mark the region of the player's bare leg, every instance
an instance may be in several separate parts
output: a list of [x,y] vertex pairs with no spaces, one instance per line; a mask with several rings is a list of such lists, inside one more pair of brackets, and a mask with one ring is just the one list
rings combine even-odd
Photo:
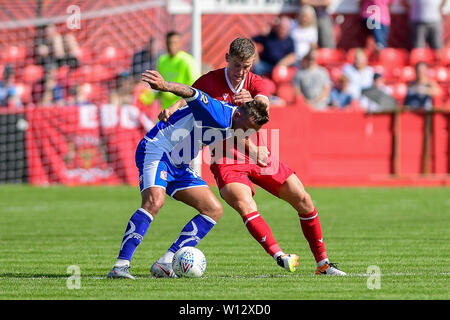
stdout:
[[157,278],[166,277],[176,277],[172,269],[172,260],[175,252],[185,246],[196,246],[199,241],[210,231],[217,221],[221,218],[223,210],[220,202],[208,186],[201,186],[177,191],[173,196],[176,200],[181,201],[197,210],[199,213],[192,219],[185,226],[177,239],[163,256],[151,266],[150,271],[152,276]]
[[151,223],[163,205],[165,198],[165,189],[158,187],[151,187],[142,191],[141,196],[142,199],[140,208],[133,214],[128,223],[122,242],[118,258],[115,264],[107,277],[110,278],[125,278],[134,279],[134,277],[129,273],[130,263],[132,257],[137,247],[141,242]]
[[289,203],[298,213],[302,230],[304,235],[308,242],[318,266],[315,274],[345,275],[345,273],[340,270],[332,263],[328,259],[322,234],[322,230],[317,211],[310,196],[306,191],[303,185],[299,179],[295,174],[291,174],[279,190],[279,197]]
[[220,191],[221,197],[234,209],[239,213],[242,218],[245,225],[250,233],[254,238],[266,251],[270,255],[275,259],[279,265],[291,272],[295,271],[295,270],[298,265],[298,256],[294,254],[284,254],[274,237],[272,232],[269,226],[258,212],[257,205],[253,198],[251,188],[243,183],[233,182],[225,185]]

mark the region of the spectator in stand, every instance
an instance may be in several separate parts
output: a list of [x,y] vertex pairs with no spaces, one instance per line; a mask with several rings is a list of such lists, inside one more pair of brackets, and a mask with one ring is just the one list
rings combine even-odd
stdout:
[[406,99],[405,97],[404,105],[413,109],[420,109],[431,110],[433,106],[433,98],[441,93],[441,89],[437,83],[433,80],[429,78],[428,73],[428,67],[426,63],[422,62],[418,62],[415,67],[416,71],[416,78],[413,82],[408,85],[408,89]]
[[409,14],[410,23],[411,27],[412,45],[413,48],[425,48],[427,43],[432,49],[441,49],[443,46],[443,33],[442,18],[443,10],[447,0],[402,0],[402,2]]
[[157,66],[158,55],[155,38],[150,37],[148,42],[144,48],[133,55],[131,66],[131,74],[135,77],[140,77],[142,73],[146,70],[156,70]]
[[352,102],[352,97],[350,89],[350,81],[348,77],[344,74],[343,74],[331,91],[330,98],[330,106],[336,108],[340,109],[345,108],[350,106]]
[[[181,50],[181,37],[179,33],[171,30],[166,36],[166,44],[168,53],[163,55],[158,59],[157,66],[158,71],[166,81],[172,82],[176,82],[188,85],[192,85],[196,79],[200,76],[200,66],[198,66],[193,56]],[[160,92],[162,109],[166,109],[179,100],[179,97],[169,92]]]
[[46,26],[43,35],[39,35],[36,44],[36,52],[35,56],[36,64],[42,65],[46,73],[56,65],[57,66],[68,65],[74,69],[80,65],[78,58],[80,53],[80,49],[76,39],[72,33],[68,33],[63,37],[58,31],[54,24],[51,24]]
[[118,106],[122,106],[126,104],[133,104],[134,94],[134,88],[135,84],[134,77],[128,72],[122,72],[117,76],[116,83],[114,87],[110,93],[110,103]]
[[254,42],[262,45],[262,51],[258,56],[259,61],[253,65],[253,72],[261,76],[270,76],[274,67],[277,66],[289,66],[295,63],[296,59],[295,48],[294,42],[290,35],[291,21],[287,16],[282,16],[276,20],[272,29],[267,35],[265,34],[259,35],[253,38]]
[[393,4],[394,0],[360,0],[360,9],[361,15],[364,25],[370,32],[373,36],[375,40],[376,46],[376,50],[379,52],[388,46],[389,34],[391,22],[390,13],[390,6]]
[[294,42],[297,60],[299,64],[312,48],[317,48],[318,36],[318,31],[317,27],[316,14],[313,7],[308,5],[303,5],[300,10],[298,14],[296,23],[295,27],[291,30],[291,36]]
[[362,90],[372,87],[374,72],[372,67],[368,65],[368,60],[367,56],[362,48],[356,48],[354,55],[354,64],[348,64],[348,63],[343,66],[343,74],[345,74],[349,80],[349,89],[351,93],[353,100],[359,100]]
[[333,28],[333,22],[331,17],[327,10],[327,8],[331,5],[333,0],[299,0],[300,5],[307,5],[312,6],[315,10],[317,20],[318,34],[318,46],[322,48],[336,48],[336,43]]
[[12,66],[6,66],[3,71],[2,80],[0,83],[0,107],[8,107],[12,106],[17,107],[23,107],[15,84],[14,77],[14,72]]
[[54,105],[61,106],[65,105],[64,98],[65,98],[63,86],[58,83],[57,73],[57,69],[58,68],[54,67],[49,70],[46,76],[42,79],[41,83],[42,83],[41,87],[43,91],[41,98],[40,105],[45,106],[52,106]]
[[329,102],[331,87],[331,83],[329,74],[326,68],[322,67],[317,64],[317,49],[313,48],[306,56],[303,61],[304,67],[296,72],[293,82],[294,88],[296,95],[303,95],[307,103],[316,109],[321,110],[326,109]]
[[361,108],[369,112],[378,112],[395,110],[397,107],[397,102],[392,96],[392,89],[385,85],[383,76],[379,73],[375,73],[374,76],[373,87],[363,90],[361,99],[360,100],[360,104]]

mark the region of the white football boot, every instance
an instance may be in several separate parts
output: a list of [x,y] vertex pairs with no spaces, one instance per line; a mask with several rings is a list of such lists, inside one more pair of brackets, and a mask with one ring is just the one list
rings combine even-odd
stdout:
[[336,263],[326,262],[325,264],[320,267],[317,267],[315,274],[318,275],[323,275],[342,276],[346,276],[347,274],[338,268]]
[[172,267],[172,263],[162,263],[157,261],[151,266],[150,271],[152,277],[155,278],[177,278],[176,274],[174,272]]

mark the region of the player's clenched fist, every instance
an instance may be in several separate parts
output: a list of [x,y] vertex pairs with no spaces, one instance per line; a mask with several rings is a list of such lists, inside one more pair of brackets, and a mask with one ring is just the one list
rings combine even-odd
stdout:
[[166,82],[159,72],[158,72],[154,70],[146,70],[142,75],[141,77],[142,81],[147,82],[151,87],[153,89],[161,91],[164,91],[166,86]]

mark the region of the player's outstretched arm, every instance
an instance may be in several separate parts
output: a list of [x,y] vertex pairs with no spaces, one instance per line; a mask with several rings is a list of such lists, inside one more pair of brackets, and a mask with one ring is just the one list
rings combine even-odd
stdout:
[[172,114],[178,110],[180,108],[185,105],[186,105],[186,101],[182,98],[180,99],[172,105],[166,109],[162,110],[158,116],[158,119],[164,122],[167,122]]
[[146,70],[142,75],[142,81],[147,82],[153,89],[166,92],[170,92],[180,97],[184,98],[188,98],[192,97],[195,93],[194,89],[186,85],[180,83],[174,82],[169,82],[165,81],[163,77],[157,71],[153,70]]

